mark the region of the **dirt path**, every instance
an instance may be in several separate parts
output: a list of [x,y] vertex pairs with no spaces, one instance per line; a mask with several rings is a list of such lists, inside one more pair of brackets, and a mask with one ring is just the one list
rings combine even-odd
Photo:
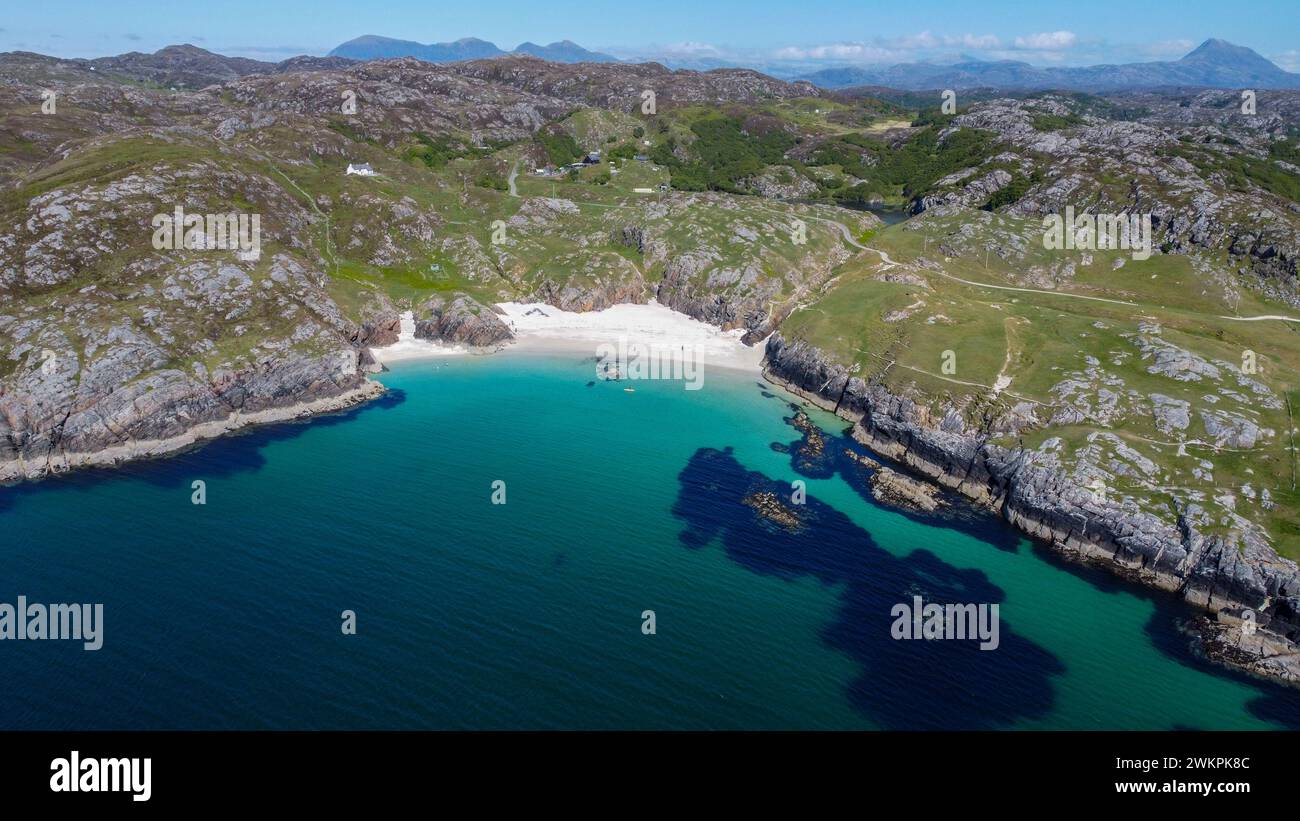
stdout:
[[1014,329],[1018,317],[1005,317],[1004,322],[1004,331],[1006,338],[1006,355],[1001,369],[992,387],[992,398],[995,398],[1012,384],[1013,378],[1006,373],[1010,367],[1014,352]]
[[1289,322],[1300,323],[1300,318],[1291,317],[1282,315],[1260,315],[1248,317],[1231,316],[1222,315],[1217,318],[1236,321],[1258,321],[1275,320]]
[[519,163],[518,158],[514,163],[514,164],[508,177],[508,185],[509,195],[512,197],[519,197],[516,185],[516,180],[518,175]]

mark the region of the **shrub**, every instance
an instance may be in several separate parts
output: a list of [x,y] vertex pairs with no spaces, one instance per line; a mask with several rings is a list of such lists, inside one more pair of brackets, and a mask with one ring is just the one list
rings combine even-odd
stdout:
[[655,147],[651,154],[653,161],[670,169],[673,186],[683,190],[719,190],[738,193],[744,190],[744,181],[760,173],[766,165],[782,162],[784,153],[795,144],[794,137],[778,129],[758,135],[745,133],[740,119],[724,116],[710,116],[694,122],[691,127],[696,137],[690,148],[691,160],[684,162],[674,154],[675,143],[671,138]]
[[556,166],[562,166],[573,162],[584,154],[573,138],[568,133],[545,129],[538,132],[534,139],[537,144],[545,151],[549,164]]
[[1076,126],[1082,123],[1082,118],[1072,112],[1066,115],[1056,115],[1045,113],[1035,113],[1032,118],[1031,125],[1035,130],[1047,132]]

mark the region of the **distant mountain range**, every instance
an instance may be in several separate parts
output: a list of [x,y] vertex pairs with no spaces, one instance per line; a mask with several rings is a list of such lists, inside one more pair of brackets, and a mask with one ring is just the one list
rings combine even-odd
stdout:
[[[805,79],[823,88],[836,89],[857,86],[877,86],[903,90],[926,90],[939,88],[1031,90],[1050,89],[1109,91],[1165,87],[1259,88],[1263,89],[1300,88],[1300,74],[1285,71],[1251,49],[1211,38],[1177,61],[1135,63],[1081,67],[1039,67],[1019,60],[984,61],[971,58],[952,64],[910,63],[887,66],[839,66],[800,75],[787,64],[773,65],[729,61],[715,57],[682,61],[663,59],[669,67],[702,70],[726,67],[748,67],[787,79]],[[619,58],[586,49],[568,40],[541,46],[527,41],[509,53],[480,38],[465,38],[451,42],[427,44],[366,34],[331,50],[329,57],[362,60],[409,57],[440,63],[496,57],[508,54],[525,54],[560,63],[591,62],[620,62]]]
[[525,54],[560,63],[592,62],[605,63],[619,61],[613,56],[588,50],[569,40],[555,42],[544,46],[526,41],[508,53],[490,42],[476,38],[464,38],[451,42],[426,44],[374,35],[365,35],[343,43],[329,52],[329,56],[365,60],[413,57],[430,62],[440,63],[496,57],[508,54]]
[[[1040,67],[1017,61],[984,61],[969,59],[953,64],[913,63],[871,67],[857,66],[830,67],[801,75],[788,64],[734,63],[715,58],[684,64],[666,58],[663,63],[673,69],[751,68],[786,80],[805,80],[825,89],[872,88],[910,92],[948,88],[1028,91],[1050,89],[1102,92],[1173,87],[1276,89],[1300,88],[1300,74],[1285,71],[1251,49],[1210,38],[1178,61],[1071,67]],[[166,47],[152,54],[133,52],[110,57],[64,61],[102,72],[167,86],[196,88],[253,74],[280,74],[298,71],[342,69],[355,61],[412,57],[437,64],[525,54],[559,64],[635,62],[588,50],[568,40],[542,45],[526,42],[507,53],[488,41],[472,38],[430,45],[367,34],[336,47],[326,57],[300,56],[276,63],[217,54],[189,44]]]
[[1230,88],[1300,88],[1300,74],[1285,71],[1249,48],[1235,45],[1219,39],[1209,39],[1179,60],[1082,67],[1039,67],[1018,61],[985,61],[971,60],[945,65],[921,63],[900,64],[886,67],[843,67],[829,68],[799,77],[824,88],[840,88],[869,85],[908,90],[948,88],[1050,89],[1106,91],[1176,86]]
[[194,88],[231,80],[251,74],[279,74],[300,71],[341,69],[353,61],[341,58],[301,55],[277,63],[220,55],[190,44],[183,44],[163,48],[151,54],[132,52],[110,57],[70,61],[85,65],[97,71],[170,86]]

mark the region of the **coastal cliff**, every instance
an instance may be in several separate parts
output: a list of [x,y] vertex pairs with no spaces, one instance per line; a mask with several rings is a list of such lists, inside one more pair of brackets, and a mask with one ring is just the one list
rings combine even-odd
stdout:
[[1061,555],[1102,567],[1128,579],[1180,595],[1186,602],[1210,614],[1195,626],[1202,651],[1210,658],[1260,675],[1300,684],[1300,572],[1294,562],[1279,557],[1263,539],[1250,531],[1226,535],[1201,533],[1199,506],[1188,502],[1168,520],[1100,496],[1068,479],[1050,453],[997,446],[978,433],[966,431],[959,418],[933,419],[929,409],[857,378],[802,341],[787,341],[777,332],[766,344],[764,375],[770,381],[854,423],[852,434],[856,440],[924,477],[991,510],[1028,535],[1040,539]]
[[267,359],[254,367],[233,371],[216,371],[201,378],[177,369],[151,372],[133,381],[118,374],[99,380],[78,373],[76,363],[31,372],[29,379],[40,381],[23,392],[0,392],[0,481],[35,479],[81,467],[114,465],[133,459],[162,455],[249,425],[280,421],[339,410],[379,396],[385,387],[364,377],[371,361],[368,351],[344,348],[320,355]]

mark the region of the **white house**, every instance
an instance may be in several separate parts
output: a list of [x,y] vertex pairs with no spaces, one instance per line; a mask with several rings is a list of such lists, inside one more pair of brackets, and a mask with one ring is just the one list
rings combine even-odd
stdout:
[[348,175],[375,176],[378,174],[373,169],[370,164],[366,163],[355,164],[349,163],[346,173]]

